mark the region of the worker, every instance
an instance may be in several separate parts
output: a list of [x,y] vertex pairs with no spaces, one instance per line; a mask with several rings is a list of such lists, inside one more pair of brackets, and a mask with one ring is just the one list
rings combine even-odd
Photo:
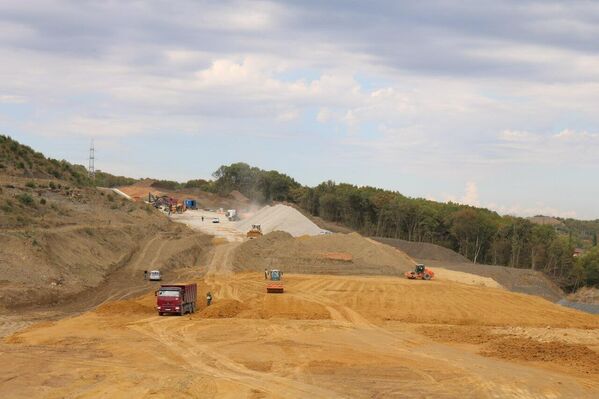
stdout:
[[212,297],[211,293],[209,291],[206,296],[207,304],[207,306],[210,306],[211,305]]
[[146,270],[144,270],[144,280],[147,280],[148,275],[148,271]]
[[266,268],[264,271],[265,279],[268,279],[268,271]]
[[204,216],[201,217],[202,222],[204,222]]

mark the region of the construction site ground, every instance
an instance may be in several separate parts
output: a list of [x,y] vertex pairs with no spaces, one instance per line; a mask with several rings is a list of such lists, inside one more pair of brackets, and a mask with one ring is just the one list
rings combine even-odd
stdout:
[[[65,397],[322,398],[593,398],[599,396],[599,316],[560,307],[539,296],[553,300],[550,286],[535,273],[469,264],[438,248],[415,246],[418,255],[428,255],[437,277],[432,281],[413,281],[402,278],[419,257],[353,233],[293,237],[286,232],[274,232],[254,240],[239,242],[244,235],[219,212],[190,211],[168,217],[140,202],[132,203],[103,191],[62,186],[52,189],[48,181],[12,178],[1,181],[0,201],[7,207],[0,225],[0,398],[61,398]],[[161,269],[165,282],[197,281],[201,308],[194,315],[161,317],[156,314],[154,291],[160,283],[144,281],[143,270]],[[273,267],[284,270],[285,294],[266,295],[263,269]],[[213,305],[207,308],[201,298],[209,290],[214,296]],[[18,201],[26,193],[33,201]]]
[[491,288],[461,284],[447,280],[413,281],[395,277],[369,276],[284,275],[285,294],[266,295],[264,274],[255,272],[233,273],[232,257],[239,244],[216,245],[207,261],[195,269],[180,270],[177,278],[197,281],[199,293],[212,292],[215,301],[209,308],[202,303],[196,315],[160,317],[156,314],[152,289],[137,298],[115,297],[90,311],[59,320],[35,324],[4,338],[0,346],[0,397],[23,398],[101,397],[288,398],[468,398],[539,397],[595,398],[599,393],[599,317],[557,306],[542,298]]
[[[174,213],[170,215],[171,220],[184,224],[192,229],[224,240],[230,242],[241,242],[246,236],[235,227],[235,222],[229,221],[223,212],[208,211],[200,209],[201,210],[188,210],[181,214]],[[218,223],[213,222],[218,219]]]

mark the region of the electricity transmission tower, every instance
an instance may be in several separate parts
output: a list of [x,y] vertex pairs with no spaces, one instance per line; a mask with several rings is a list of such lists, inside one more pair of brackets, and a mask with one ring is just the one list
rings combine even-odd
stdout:
[[89,151],[89,155],[88,172],[90,178],[94,179],[95,177],[95,168],[94,164],[95,156],[94,142],[92,138]]

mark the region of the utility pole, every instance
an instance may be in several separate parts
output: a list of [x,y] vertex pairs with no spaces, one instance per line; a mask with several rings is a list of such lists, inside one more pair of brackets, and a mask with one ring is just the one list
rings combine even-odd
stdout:
[[92,138],[89,151],[89,155],[88,172],[90,178],[93,179],[95,178],[95,168],[94,164],[95,156],[94,142]]

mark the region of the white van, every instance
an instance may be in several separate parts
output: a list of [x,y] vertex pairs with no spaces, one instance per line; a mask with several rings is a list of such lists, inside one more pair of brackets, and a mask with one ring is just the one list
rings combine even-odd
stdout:
[[152,281],[161,281],[162,279],[161,272],[158,270],[153,270],[149,272],[149,280]]

